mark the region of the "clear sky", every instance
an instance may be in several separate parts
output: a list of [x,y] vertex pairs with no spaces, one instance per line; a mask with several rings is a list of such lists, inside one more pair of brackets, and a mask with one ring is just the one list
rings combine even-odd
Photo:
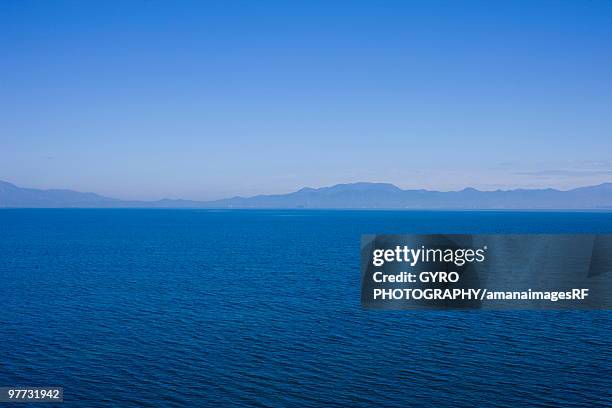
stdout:
[[468,186],[484,189],[548,186],[562,188],[612,181],[612,1],[596,1],[304,1],[18,1],[2,0],[0,4],[0,180],[36,188],[68,188],[124,198],[153,199],[165,197],[199,199],[291,191],[306,186],[315,187],[354,181],[391,182],[403,188],[458,189]]

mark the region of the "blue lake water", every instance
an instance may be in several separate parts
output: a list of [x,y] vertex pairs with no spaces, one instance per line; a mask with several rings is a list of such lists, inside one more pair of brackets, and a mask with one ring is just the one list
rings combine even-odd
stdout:
[[108,210],[72,210],[0,210],[0,386],[64,386],[64,407],[231,406],[512,406],[611,406],[612,379],[612,312],[445,312],[365,311],[360,307],[359,235],[367,233],[398,233],[593,232],[612,233],[612,213],[512,212],[290,211]]

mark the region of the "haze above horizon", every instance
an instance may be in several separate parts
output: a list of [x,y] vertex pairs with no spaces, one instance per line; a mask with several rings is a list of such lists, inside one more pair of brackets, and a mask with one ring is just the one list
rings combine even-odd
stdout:
[[189,2],[38,2],[9,0],[0,3],[0,43],[2,47],[0,114],[0,178],[32,188],[63,188],[137,200],[156,200],[167,196],[198,200],[290,192],[306,186],[322,186],[359,181],[390,182],[403,189],[458,190],[468,186],[484,190],[550,187],[564,189],[612,181],[610,146],[612,91],[612,2],[384,2]]

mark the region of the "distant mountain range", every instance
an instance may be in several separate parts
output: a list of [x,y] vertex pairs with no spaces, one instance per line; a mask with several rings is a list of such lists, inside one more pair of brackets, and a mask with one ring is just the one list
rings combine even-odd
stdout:
[[552,189],[525,189],[484,191],[468,188],[459,191],[445,192],[425,190],[403,190],[392,184],[382,183],[364,183],[340,184],[330,187],[316,188],[304,188],[293,193],[272,195],[261,195],[250,197],[236,197],[212,201],[195,201],[166,199],[155,201],[128,201],[105,197],[94,193],[86,193],[67,190],[44,190],[18,187],[10,183],[0,181],[0,207],[5,208],[246,208],[275,208],[384,209],[571,209],[612,210],[612,183],[607,183],[564,191]]

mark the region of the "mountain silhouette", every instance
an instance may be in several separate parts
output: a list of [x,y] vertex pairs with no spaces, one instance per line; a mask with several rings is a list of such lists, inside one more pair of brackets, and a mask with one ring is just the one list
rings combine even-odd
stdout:
[[377,209],[539,209],[612,210],[612,183],[606,183],[594,186],[582,187],[564,191],[553,189],[526,189],[483,191],[472,188],[447,192],[424,190],[403,190],[392,184],[362,182],[318,188],[304,188],[288,194],[260,195],[249,197],[236,197],[211,201],[197,201],[165,199],[156,201],[129,201],[105,197],[98,194],[56,189],[46,190],[19,187],[10,183],[0,181],[0,207],[7,208],[246,208],[260,208]]

